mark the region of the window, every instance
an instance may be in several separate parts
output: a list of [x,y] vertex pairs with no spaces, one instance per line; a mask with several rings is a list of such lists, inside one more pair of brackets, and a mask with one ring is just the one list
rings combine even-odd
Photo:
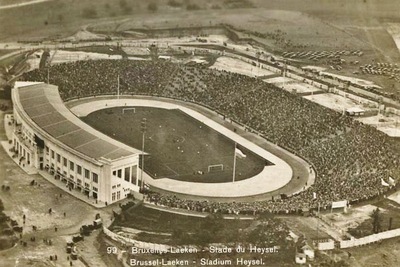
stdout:
[[125,181],[128,181],[129,183],[130,179],[130,172],[131,168],[130,167],[126,167],[125,169],[125,173],[124,177]]
[[74,164],[71,160],[70,163],[70,170],[74,171]]
[[120,191],[118,191],[117,194],[117,200],[121,199],[120,198]]
[[91,186],[87,183],[85,183],[85,187],[88,188]]
[[60,154],[57,153],[57,162],[61,163],[61,158]]
[[137,174],[137,166],[133,166],[132,168],[131,179],[131,183],[136,185],[137,181],[137,176],[136,178]]
[[112,194],[112,201],[115,201],[116,196],[115,192],[113,193]]
[[89,178],[88,179],[90,178],[90,171],[86,169],[84,169],[85,173],[85,178]]
[[79,165],[77,165],[77,172],[80,176],[82,173],[82,167]]
[[115,176],[117,175],[117,171],[113,171],[112,173],[114,177]]
[[55,157],[55,153],[52,149],[51,151],[51,158],[54,159]]
[[81,179],[77,179],[77,184],[81,184],[82,182],[82,180]]
[[117,173],[117,176],[120,178],[122,178],[122,169],[119,169]]
[[49,151],[49,147],[46,146],[46,152],[48,155]]
[[67,162],[69,161],[65,158],[63,158],[63,164],[66,168],[67,166]]
[[94,183],[98,183],[98,175],[96,173],[92,173],[92,178]]
[[97,192],[99,190],[95,187],[93,187],[93,191]]

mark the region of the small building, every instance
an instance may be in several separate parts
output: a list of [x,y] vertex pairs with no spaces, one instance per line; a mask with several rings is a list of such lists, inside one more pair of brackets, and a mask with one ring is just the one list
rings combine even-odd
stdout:
[[308,258],[312,260],[313,260],[315,256],[315,252],[314,248],[312,248],[309,244],[305,243],[301,248],[301,249],[306,256]]
[[161,59],[169,61],[171,60],[171,57],[169,56],[165,56],[161,55],[157,58],[160,59]]
[[296,264],[306,264],[306,255],[303,253],[301,253],[297,252],[295,256],[295,260]]
[[347,108],[349,109],[345,110],[346,115],[351,116],[361,116],[365,115],[365,110],[362,109],[358,107],[353,107],[351,108]]

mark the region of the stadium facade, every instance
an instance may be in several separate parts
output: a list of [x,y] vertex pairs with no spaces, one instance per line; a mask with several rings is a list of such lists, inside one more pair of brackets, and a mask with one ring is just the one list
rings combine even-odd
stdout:
[[57,86],[41,83],[27,83],[17,82],[12,91],[13,111],[12,128],[13,126],[12,143],[13,156],[22,165],[37,169],[39,173],[46,172],[64,183],[55,183],[65,186],[71,190],[77,190],[88,197],[107,204],[113,203],[125,198],[131,193],[138,192],[140,187],[139,158],[141,151],[128,146],[113,139],[101,133],[87,125],[77,117],[66,107],[61,99]]

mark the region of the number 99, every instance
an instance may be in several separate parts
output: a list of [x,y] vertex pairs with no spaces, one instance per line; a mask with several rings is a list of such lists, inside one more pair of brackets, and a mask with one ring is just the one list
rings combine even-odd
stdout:
[[117,248],[115,247],[107,247],[107,253],[110,254],[116,254],[117,252]]

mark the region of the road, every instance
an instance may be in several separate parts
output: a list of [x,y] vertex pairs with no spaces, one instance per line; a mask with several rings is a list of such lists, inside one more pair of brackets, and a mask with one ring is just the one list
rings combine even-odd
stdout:
[[16,8],[20,7],[25,6],[36,4],[44,2],[52,1],[54,0],[30,0],[32,1],[28,1],[20,3],[19,3],[8,5],[6,5],[0,6],[0,10],[5,9],[9,9]]

